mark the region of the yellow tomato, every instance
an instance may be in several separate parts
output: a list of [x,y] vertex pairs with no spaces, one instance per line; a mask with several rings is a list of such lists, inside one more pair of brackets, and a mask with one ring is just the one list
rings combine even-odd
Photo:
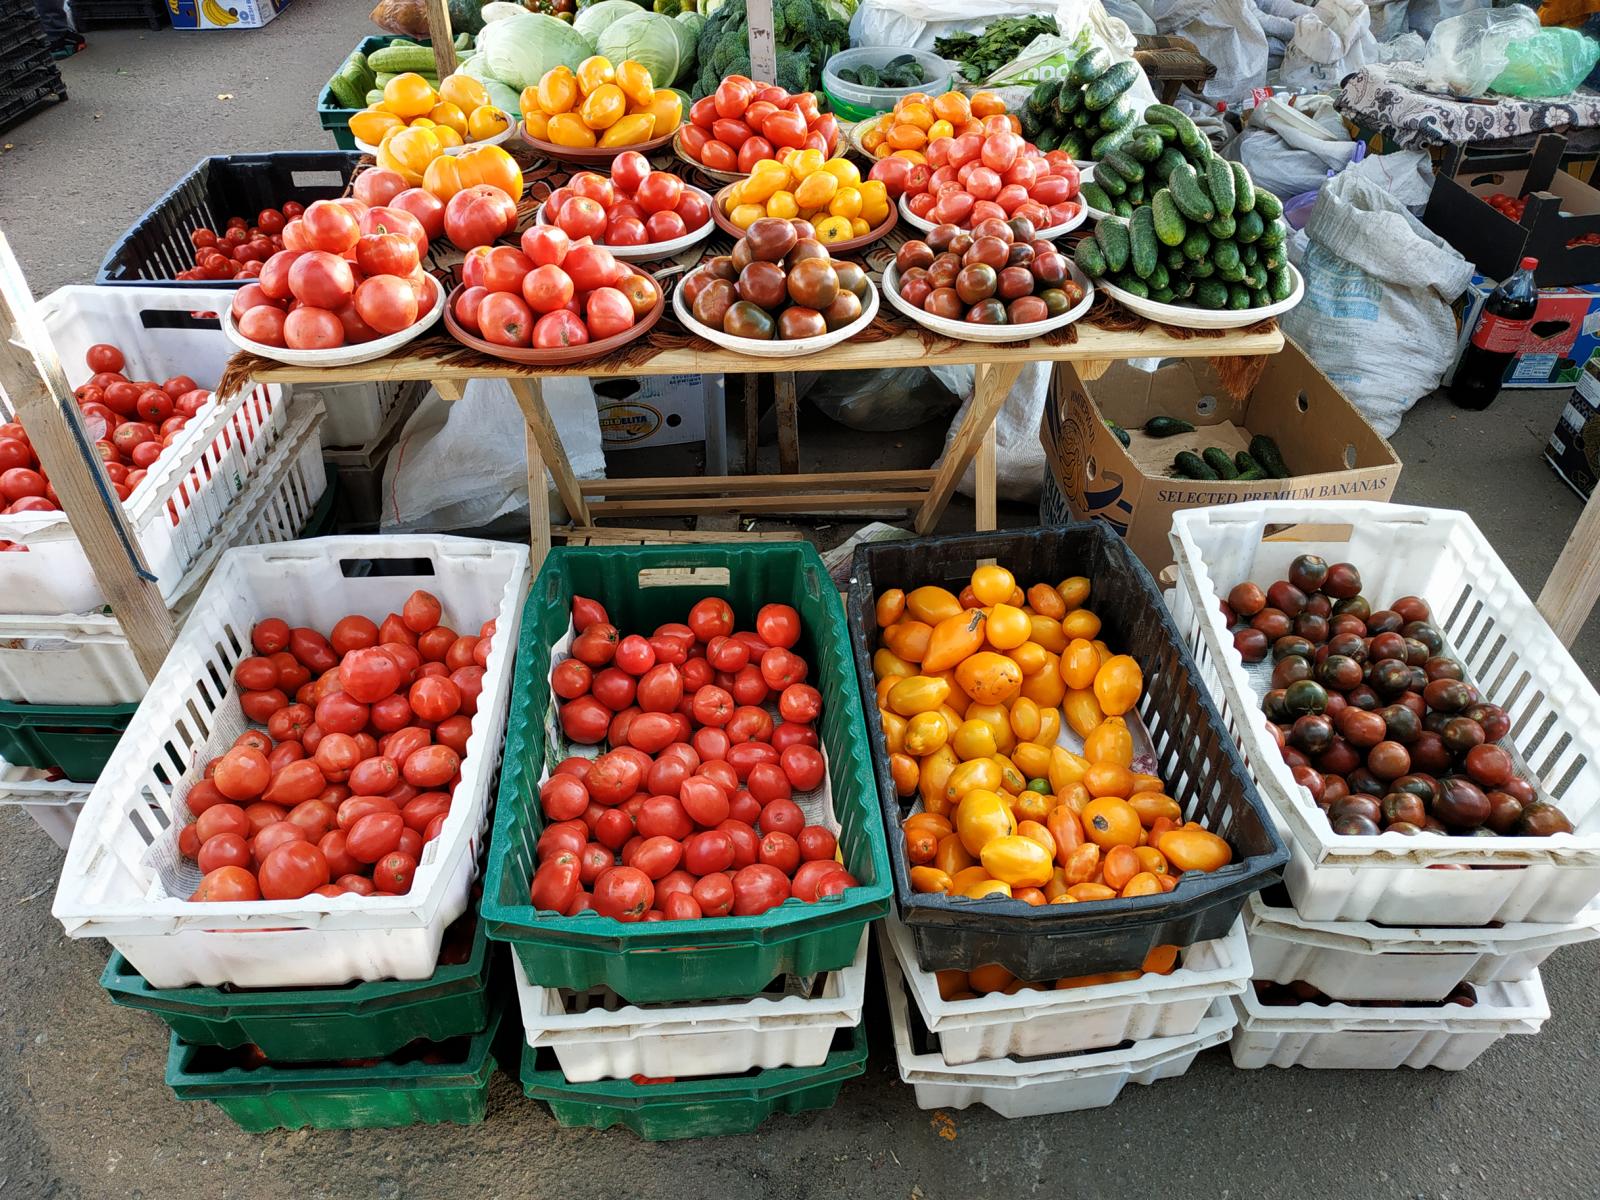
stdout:
[[1090,764],[1086,759],[1055,745],[1049,749],[1050,759],[1047,776],[1053,791],[1059,793],[1074,784],[1080,783],[1086,774]]
[[615,82],[623,91],[631,102],[641,105],[647,105],[652,102],[656,89],[650,71],[638,61],[626,60],[615,68]]
[[356,139],[369,145],[376,146],[382,142],[385,134],[404,127],[404,123],[401,118],[385,110],[367,109],[353,114],[349,119],[348,124],[351,132]]
[[849,219],[849,222],[853,236],[860,237],[865,236],[871,232],[872,226],[864,219],[860,217]]
[[964,715],[968,719],[981,721],[991,729],[998,752],[1009,753],[1014,745],[1014,735],[1010,726],[1008,710],[1000,705],[992,704],[970,703]]
[[1114,765],[1123,768],[1130,768],[1133,756],[1133,745],[1131,735],[1125,722],[1119,717],[1109,717],[1089,733],[1085,739],[1084,756],[1092,763]]
[[647,113],[625,115],[620,118],[601,135],[598,145],[605,147],[625,147],[638,145],[648,140],[652,135],[655,119]]
[[615,83],[604,83],[588,91],[580,105],[578,111],[585,124],[597,131],[609,128],[625,115],[627,102],[625,94]]
[[550,117],[541,110],[536,109],[524,109],[523,114],[524,122],[528,135],[542,141],[549,141],[548,128]]
[[[469,113],[479,106],[490,103],[490,98],[484,85],[477,79],[459,72],[446,77],[438,87],[439,100],[455,105],[462,113]],[[529,107],[528,100],[535,88],[528,88],[523,91],[523,108]]]
[[1070,612],[1082,606],[1089,597],[1091,586],[1088,577],[1076,576],[1062,580],[1056,589],[1061,596],[1066,608]]
[[822,150],[808,148],[797,152],[786,160],[796,182],[802,181],[823,168],[825,160]]
[[1034,675],[1023,677],[1020,692],[1043,708],[1053,708],[1060,705],[1066,690],[1058,675],[1058,660],[1055,655],[1046,652],[1046,665]]
[[578,100],[577,80],[571,69],[562,64],[549,70],[541,77],[536,86],[536,97],[539,107],[549,116],[570,112]]
[[653,119],[652,137],[661,137],[676,130],[681,125],[683,112],[682,99],[676,92],[666,88],[656,88],[645,109]]
[[768,216],[790,219],[798,215],[799,207],[794,194],[788,190],[780,189],[767,200],[766,209]]
[[[960,763],[953,750],[947,745],[920,760],[917,790],[922,800],[925,810],[931,813],[948,813],[952,806],[948,794],[948,779]],[[941,863],[935,863],[943,869],[950,870]]]
[[997,603],[990,609],[984,632],[985,638],[994,649],[1004,651],[1015,649],[1030,639],[1031,628],[1028,615],[1020,609],[1004,603]]
[[617,72],[610,60],[600,55],[593,55],[581,61],[576,71],[576,80],[580,89],[585,96],[592,94],[602,86],[616,83]]
[[889,708],[900,715],[909,718],[919,713],[935,710],[943,703],[949,693],[949,684],[944,680],[927,676],[912,676],[895,682],[889,693]]
[[1031,741],[1017,743],[1011,752],[1011,757],[1018,769],[1031,779],[1047,778],[1050,764],[1050,748]]
[[729,215],[730,220],[738,229],[747,229],[757,220],[764,218],[766,214],[765,208],[759,204],[748,203],[737,205]]
[[828,216],[816,222],[814,227],[817,240],[825,245],[835,244],[849,240],[853,235],[852,224],[848,218],[837,216]]
[[957,679],[963,689],[975,702],[991,704],[1000,704],[1014,696],[1023,682],[1023,677],[1016,663],[1003,655],[990,651],[981,651],[964,659],[956,668]]
[[969,792],[961,799],[955,810],[955,829],[962,845],[970,854],[981,856],[982,849],[993,839],[1015,835],[1017,826],[1015,818],[1008,803],[996,791],[980,788]]
[[1015,887],[1024,886],[1041,887],[1049,882],[1053,873],[1053,861],[1051,853],[1045,846],[1031,838],[1014,834],[990,838],[980,848],[980,861],[991,876]]
[[1137,661],[1128,655],[1116,655],[1100,666],[1093,680],[1093,690],[1102,710],[1109,716],[1119,716],[1129,711],[1137,701],[1142,691],[1142,673]]
[[1037,735],[1041,723],[1040,708],[1035,702],[1025,697],[1019,697],[1011,704],[1010,715],[1010,723],[1014,733],[1020,742],[1030,742]]
[[992,727],[982,720],[969,719],[962,722],[957,728],[951,741],[957,755],[964,761],[990,757],[999,751]]
[[1092,691],[1080,689],[1068,690],[1061,702],[1063,716],[1069,727],[1081,737],[1087,737],[1105,718]]
[[450,128],[458,134],[465,134],[467,130],[467,117],[459,107],[453,103],[447,101],[437,104],[427,115],[436,125]]
[[851,186],[841,186],[827,206],[830,216],[848,219],[860,216],[862,208],[862,194],[858,187]]
[[1061,724],[1061,715],[1058,707],[1040,707],[1040,730],[1031,741],[1036,744],[1048,747],[1055,744],[1059,735]]
[[1011,572],[1000,566],[982,566],[973,571],[969,585],[981,604],[990,606],[1007,602],[1010,598],[1015,587],[1015,581]]
[[775,194],[786,186],[788,179],[787,170],[778,164],[773,163],[766,165],[758,164],[749,176],[739,184],[740,194],[742,202],[763,205]]
[[1067,647],[1061,658],[1060,671],[1064,682],[1068,688],[1079,690],[1091,688],[1100,667],[1099,658],[1091,641],[1083,638],[1075,638]]
[[1032,675],[1045,668],[1050,660],[1050,655],[1038,642],[1028,641],[1007,652],[1007,656],[1017,663],[1024,676]]
[[498,108],[492,105],[483,105],[476,108],[468,115],[466,136],[473,141],[481,141],[498,135],[508,129],[511,123],[508,116]]
[[887,649],[880,648],[873,655],[873,667],[875,678],[880,679],[890,676],[904,677],[915,676],[918,672],[914,666],[900,659]]
[[861,181],[860,171],[854,163],[844,158],[834,158],[826,161],[822,166],[822,170],[832,174],[838,181],[840,188],[858,186]]
[[795,192],[796,201],[804,209],[816,209],[826,207],[831,201],[838,190],[839,184],[835,176],[825,171],[817,170],[803,177]]
[[899,753],[904,751],[904,734],[908,723],[907,718],[880,706],[879,711],[882,724],[885,731],[886,746],[890,753]]
[[917,757],[923,757],[936,751],[945,745],[949,737],[949,729],[943,716],[934,710],[917,713],[909,719],[905,733],[904,742],[905,752]]
[[1157,849],[1174,866],[1184,871],[1198,871],[1203,872],[1215,870],[1231,861],[1232,852],[1228,843],[1216,835],[1202,829],[1182,828],[1164,833],[1156,840]]
[[394,77],[385,84],[383,106],[387,110],[404,119],[426,115],[438,102],[438,95],[430,84],[419,73],[405,72]]
[[1063,632],[1070,639],[1093,639],[1098,636],[1101,628],[1101,621],[1094,613],[1086,609],[1079,608],[1068,612],[1062,623]]
[[1001,770],[993,758],[967,760],[961,763],[952,771],[946,783],[946,796],[953,803],[958,802],[969,792],[976,790],[998,791],[1001,786]]
[[906,598],[906,607],[914,619],[933,625],[949,617],[958,615],[964,611],[958,598],[946,589],[935,586],[923,586],[909,593]]
[[450,148],[463,146],[466,144],[461,134],[454,129],[447,126],[436,126],[434,130],[442,148]]
[[380,144],[377,160],[380,167],[397,171],[413,186],[419,186],[429,164],[443,153],[443,148],[431,127],[393,129]]
[[980,899],[993,897],[1012,898],[1012,891],[1009,885],[1002,881],[991,878],[974,882],[961,891],[962,896],[973,899]]
[[990,759],[1000,769],[1000,786],[1003,791],[1014,794],[1022,792],[1026,787],[1027,780],[1024,774],[1006,754],[996,754]]

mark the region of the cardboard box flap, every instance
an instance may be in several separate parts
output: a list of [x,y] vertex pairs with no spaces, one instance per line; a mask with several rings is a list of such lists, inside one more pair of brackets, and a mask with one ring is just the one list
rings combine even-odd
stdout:
[[1269,436],[1276,442],[1292,477],[1350,470],[1358,467],[1399,466],[1400,460],[1392,448],[1317,366],[1295,345],[1296,353],[1284,352],[1269,358],[1259,383],[1250,396],[1244,424],[1251,433]]
[[1164,359],[1154,371],[1146,371],[1125,361],[1114,361],[1095,385],[1095,396],[1103,415],[1133,433],[1154,415],[1180,418],[1198,426],[1224,422],[1243,423],[1246,403],[1230,396],[1210,361],[1202,358]]

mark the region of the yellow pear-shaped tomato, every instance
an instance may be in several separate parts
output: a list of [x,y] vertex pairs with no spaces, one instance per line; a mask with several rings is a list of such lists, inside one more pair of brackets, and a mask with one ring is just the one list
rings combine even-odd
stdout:
[[1118,717],[1109,717],[1089,733],[1085,739],[1084,755],[1091,763],[1113,765],[1125,769],[1131,766],[1133,755],[1132,737],[1125,721]]
[[645,66],[638,62],[630,59],[618,64],[614,73],[614,82],[620,87],[631,102],[641,105],[648,105],[653,98],[656,88],[650,72]]
[[603,83],[598,87],[587,92],[578,109],[579,115],[588,127],[597,131],[607,129],[622,119],[626,112],[626,96],[615,83]]
[[[462,113],[469,113],[479,106],[490,103],[490,97],[482,82],[470,76],[457,72],[445,78],[437,89],[440,100],[455,105]],[[523,92],[525,108],[527,94],[533,89],[528,89]]]
[[562,64],[545,72],[536,85],[536,96],[539,107],[548,115],[553,116],[570,112],[578,100],[577,80],[571,69]]
[[1091,688],[1100,667],[1100,660],[1092,642],[1083,638],[1076,638],[1067,645],[1061,657],[1060,673],[1066,686],[1071,689],[1080,690]]
[[1028,886],[1041,887],[1051,880],[1054,865],[1051,852],[1039,842],[1022,835],[1008,835],[990,838],[980,849],[980,862],[991,876],[1014,887]]
[[406,127],[401,118],[386,110],[366,109],[355,113],[349,118],[348,126],[355,139],[375,147],[381,143],[385,134],[391,131]]
[[998,752],[1009,753],[1014,746],[1015,739],[1009,723],[1009,715],[1006,709],[999,705],[989,704],[969,703],[964,719],[981,721],[993,731],[994,744]]
[[576,70],[576,78],[580,91],[585,95],[590,95],[603,85],[616,83],[617,77],[616,69],[608,58],[597,54],[586,58],[580,62]]
[[984,635],[992,647],[1000,651],[1009,651],[1015,649],[1030,640],[1032,630],[1028,615],[1020,609],[1004,603],[991,606]]
[[925,711],[912,716],[908,722],[904,738],[905,752],[919,758],[931,754],[945,745],[949,737],[949,729],[943,716],[935,711]]
[[[1156,841],[1157,848],[1172,865],[1183,871],[1210,871],[1218,869],[1231,861],[1232,851],[1225,840],[1206,830],[1183,828],[1163,833]],[[957,827],[959,832],[959,816],[957,812]]]
[[1073,689],[1067,691],[1061,703],[1063,715],[1069,727],[1081,737],[1086,737],[1106,718],[1092,690]]
[[900,658],[887,648],[880,648],[873,655],[873,668],[875,679],[881,679],[891,676],[901,678],[918,674],[916,667]]
[[549,141],[554,144],[567,147],[588,148],[593,147],[596,142],[595,134],[576,113],[562,112],[550,117],[547,129]]
[[650,139],[653,135],[654,119],[648,113],[624,115],[608,128],[599,139],[599,145],[603,147],[626,147],[640,144]]
[[1133,708],[1142,691],[1142,672],[1136,660],[1126,654],[1114,656],[1099,667],[1093,681],[1093,690],[1103,712],[1110,716],[1120,716]]
[[937,709],[949,694],[949,685],[945,680],[922,675],[896,680],[888,695],[888,707],[899,715],[909,718],[917,714]]
[[959,763],[953,751],[947,745],[918,761],[919,775],[916,789],[922,800],[926,812],[940,815],[950,812],[952,807],[948,795],[947,781]]
[[961,763],[950,773],[946,785],[946,793],[951,802],[958,802],[967,794],[975,790],[999,791],[1002,785],[1002,774],[999,765],[991,758],[969,760]]
[[958,598],[945,588],[934,586],[924,586],[916,589],[906,596],[906,606],[914,619],[933,625],[949,617],[958,615],[964,610]]
[[682,122],[683,110],[681,97],[669,88],[657,88],[647,105],[646,110],[654,120],[652,137],[661,137],[676,130]]
[[977,703],[1000,704],[1014,696],[1022,685],[1023,677],[1019,666],[1007,656],[991,651],[981,651],[964,659],[956,668],[957,679],[964,691]]
[[1016,834],[1016,822],[1010,806],[997,792],[987,789],[976,789],[963,796],[955,810],[955,829],[963,847],[972,855],[980,856],[983,849],[991,840]]
[[921,665],[924,671],[935,672],[956,667],[961,661],[980,650],[984,642],[986,617],[981,610],[964,610],[941,621],[933,627]]

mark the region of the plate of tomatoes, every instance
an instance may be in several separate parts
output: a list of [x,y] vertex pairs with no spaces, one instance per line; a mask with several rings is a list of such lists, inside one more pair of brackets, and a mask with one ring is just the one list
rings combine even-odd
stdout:
[[645,261],[670,257],[706,239],[712,231],[711,196],[667,171],[652,170],[644,155],[633,150],[611,155],[609,176],[586,170],[573,176],[566,185],[553,191],[534,216],[536,225],[558,226],[573,242],[586,237],[607,247],[615,258],[625,261]]
[[[324,348],[293,348],[254,341],[241,332],[239,321],[249,311],[240,309],[240,300],[220,315],[221,327],[226,337],[239,348],[262,357],[288,365],[324,367],[353,365],[384,357],[405,346],[434,324],[445,308],[445,290],[432,280],[432,303],[411,325],[397,332],[357,342],[341,341]],[[253,295],[248,285],[240,290],[240,296],[249,301]],[[334,314],[337,319],[328,329],[344,328],[339,314]],[[396,277],[374,277],[370,282]]]
[[595,146],[587,147],[562,145],[537,138],[530,133],[525,121],[518,124],[518,131],[522,141],[533,150],[543,156],[556,161],[587,166],[608,165],[621,149],[648,154],[669,145],[677,131],[677,127],[665,133],[636,144],[624,147],[612,146]]

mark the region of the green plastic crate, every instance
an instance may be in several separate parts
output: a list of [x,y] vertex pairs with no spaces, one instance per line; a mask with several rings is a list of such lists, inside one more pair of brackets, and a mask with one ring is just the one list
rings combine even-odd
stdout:
[[74,706],[0,702],[0,758],[15,766],[26,766],[42,769],[59,768],[68,779],[78,782],[95,782],[138,707],[138,702],[101,706]]
[[345,1067],[332,1063],[288,1067],[271,1065],[248,1069],[204,1070],[203,1056],[214,1048],[190,1046],[172,1034],[165,1080],[179,1100],[211,1100],[246,1132],[264,1132],[281,1128],[345,1129],[399,1127],[417,1124],[476,1124],[484,1119],[495,1061],[491,1052],[504,1009],[496,1003],[487,1028],[466,1041],[462,1061],[441,1064],[385,1062],[365,1067]]
[[[330,80],[318,97],[318,115],[322,128],[333,136],[339,148],[345,150],[357,150],[355,139],[348,126],[349,117],[362,110],[343,107],[334,96]],[[430,46],[429,39],[403,38],[400,35],[372,35],[363,39],[355,49],[366,55],[383,48],[396,40],[409,40],[425,46]],[[341,69],[351,55],[347,54],[339,61],[336,71]]]
[[[510,942],[533,984],[581,990],[603,985],[636,1004],[754,995],[780,974],[808,975],[846,968],[852,961],[865,925],[888,912],[892,880],[841,599],[819,556],[808,542],[766,544],[552,549],[529,594],[524,614],[482,911],[491,938]],[[741,627],[750,627],[761,604],[787,602],[799,609],[805,629],[797,649],[813,666],[813,682],[824,694],[820,731],[828,762],[841,855],[860,886],[812,904],[791,900],[759,916],[712,918],[682,923],[624,923],[589,912],[570,918],[536,913],[528,894],[543,820],[535,793],[548,756],[559,761],[561,747],[546,748],[544,731],[553,700],[548,683],[551,647],[569,628],[574,593],[600,599],[623,631],[649,630],[666,621],[680,621],[696,599],[715,594],[731,602]],[[699,577],[647,575],[641,584],[641,572],[680,573],[691,568]]]
[[489,949],[482,919],[474,921],[470,956],[464,964],[441,965],[429,980],[362,982],[331,988],[241,990],[203,987],[155,989],[119,953],[113,952],[100,980],[113,1003],[154,1013],[168,1024],[176,1037],[188,1045],[232,1048],[254,1043],[273,1062],[326,1062],[346,1058],[387,1057],[417,1038],[437,1042],[482,1031],[490,1020]]
[[[637,1084],[627,1080],[605,1080],[579,1084],[568,1083],[558,1066],[540,1070],[539,1051],[523,1042],[521,1078],[526,1096],[547,1103],[560,1126],[605,1128],[621,1124],[648,1141],[662,1141],[752,1133],[773,1115],[827,1109],[836,1104],[844,1081],[864,1073],[868,1049],[864,1025],[840,1033],[824,1063],[814,1067],[789,1067],[755,1070],[737,1075],[707,1077],[662,1084]],[[554,1064],[553,1052],[546,1051],[548,1064]]]

